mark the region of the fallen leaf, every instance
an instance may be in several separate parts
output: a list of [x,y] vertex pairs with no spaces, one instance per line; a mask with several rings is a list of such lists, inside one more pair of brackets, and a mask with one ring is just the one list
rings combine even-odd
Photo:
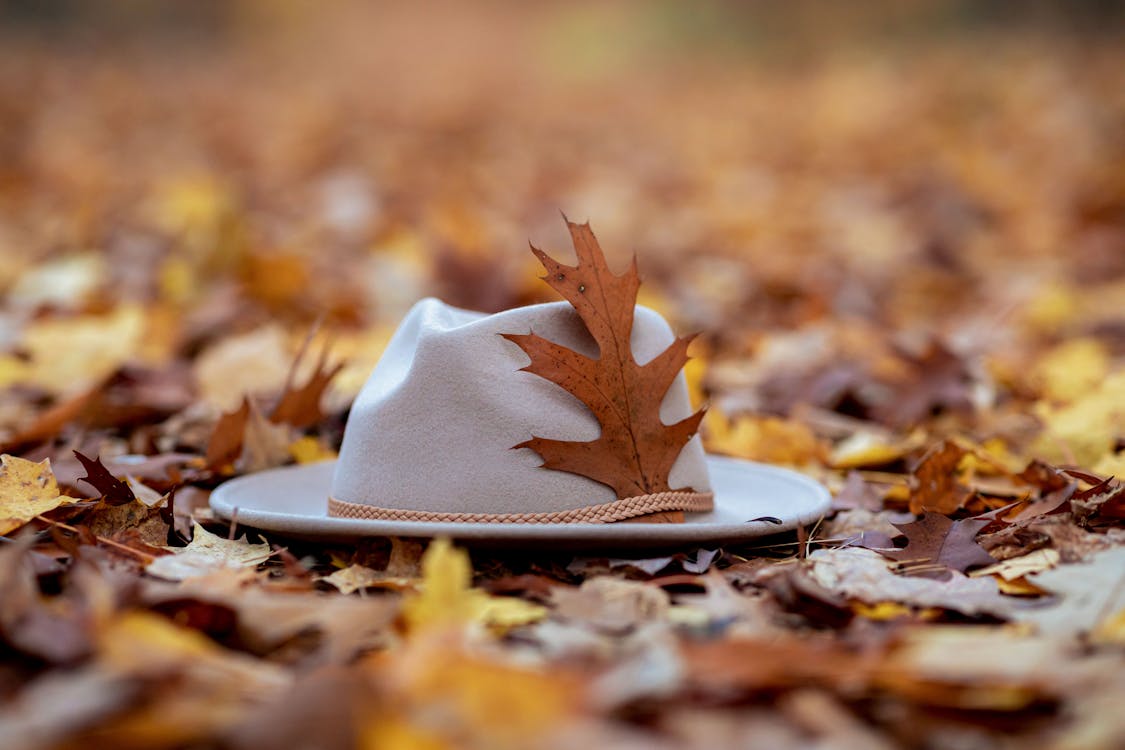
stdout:
[[196,358],[193,364],[193,373],[200,393],[205,400],[219,410],[228,411],[236,408],[245,396],[276,394],[282,389],[291,370],[292,357],[286,333],[279,325],[271,324],[246,333],[227,337],[209,347]]
[[1060,405],[1040,405],[1039,414],[1044,423],[1044,430],[1031,448],[1037,455],[1057,463],[1091,466],[1113,451],[1117,440],[1125,436],[1125,376],[1125,369],[1110,374],[1076,400]]
[[833,497],[833,508],[839,510],[860,509],[870,511],[881,511],[883,507],[883,499],[873,483],[866,481],[861,473],[851,470],[846,477],[844,485]]
[[388,576],[384,573],[359,565],[350,565],[318,579],[321,582],[331,585],[343,594],[350,594],[370,588],[385,588],[395,590],[413,590],[414,584],[412,579]]
[[146,314],[140,306],[131,304],[118,307],[109,314],[36,321],[24,330],[21,345],[27,354],[25,360],[4,354],[0,358],[0,387],[22,383],[45,389],[57,394],[72,394],[86,391],[90,386],[103,380],[135,356],[143,340]]
[[[0,733],[8,747],[36,750],[58,746],[64,740],[86,730],[142,698],[143,683],[93,667],[86,667],[81,669],[47,673],[30,682],[15,698],[0,710]],[[60,712],[59,706],[66,706],[65,712]]]
[[[338,362],[330,367],[326,365],[329,348],[327,343],[323,348],[312,372],[305,383],[299,387],[289,383],[269,416],[270,422],[287,424],[300,429],[316,424],[323,419],[321,404],[326,390],[336,376],[344,368],[344,363]],[[292,380],[300,363],[300,354],[292,365],[289,378]]]
[[671,606],[669,597],[662,589],[642,583],[605,576],[585,580],[578,589],[560,588],[552,592],[553,613],[555,617],[573,620],[609,632],[619,632],[630,629],[647,622],[657,621],[666,618]]
[[294,428],[284,423],[276,423],[266,418],[254,403],[249,401],[249,414],[245,424],[240,453],[235,463],[236,469],[241,472],[250,473],[276,467],[288,463],[291,459],[290,446],[293,441]]
[[101,500],[109,505],[119,505],[136,502],[137,498],[127,483],[113,476],[102,463],[99,456],[91,459],[75,449],[74,454],[86,471],[87,475],[77,480],[89,484],[100,494]]
[[885,465],[901,458],[909,451],[910,446],[888,442],[885,438],[871,432],[859,431],[848,437],[833,448],[829,456],[829,464],[838,469],[852,469]]
[[1041,572],[1052,568],[1059,564],[1060,556],[1058,551],[1050,548],[1036,550],[1026,555],[1007,559],[1001,562],[973,571],[969,577],[977,577],[989,575],[998,576],[1009,582],[1014,581],[1030,574]]
[[718,410],[709,410],[704,423],[705,442],[709,451],[762,462],[800,466],[822,462],[827,458],[827,445],[805,424],[796,420],[764,415],[743,414],[730,419]]
[[288,446],[289,455],[299,464],[306,464],[337,459],[337,452],[329,448],[319,439],[310,435],[299,437]]
[[946,441],[928,452],[914,471],[915,485],[910,496],[910,511],[916,515],[929,511],[949,515],[961,508],[970,495],[969,490],[958,481],[957,468],[967,451],[952,441]]
[[156,558],[147,566],[146,571],[150,575],[167,580],[180,581],[221,571],[255,567],[269,558],[272,553],[269,543],[252,544],[247,541],[245,535],[236,540],[229,540],[210,533],[196,522],[191,543],[182,548],[168,548],[173,554]]
[[455,548],[447,538],[439,538],[431,542],[422,559],[423,578],[420,592],[406,598],[403,603],[402,615],[409,632],[419,631],[476,622],[501,628],[508,628],[533,622],[545,616],[546,611],[543,607],[510,597],[494,597],[481,590],[471,587],[472,571],[468,555],[464,550]]
[[5,454],[0,457],[0,535],[6,535],[26,524],[37,516],[70,502],[70,498],[60,496],[58,486],[51,469],[49,458],[37,463]]
[[1013,616],[1016,620],[1033,624],[1040,633],[1064,637],[1078,637],[1096,630],[1102,622],[1114,616],[1125,607],[1125,547],[1117,547],[1094,553],[1084,562],[1062,565],[1027,576],[1033,584],[1054,594],[1055,598],[1051,601],[1015,611]]
[[598,346],[600,355],[595,360],[534,334],[501,334],[529,355],[531,362],[524,369],[558,384],[589,407],[602,427],[601,435],[594,441],[580,442],[534,437],[515,447],[529,447],[541,456],[545,468],[576,473],[612,487],[620,499],[669,491],[668,474],[684,446],[695,433],[704,414],[702,410],[674,424],[665,426],[659,415],[661,401],[686,362],[691,337],[681,338],[643,366],[635,361],[630,346],[639,280],[635,262],[619,277],[609,270],[603,253],[589,225],[566,222],[577,254],[578,266],[564,266],[532,246],[548,274],[542,278],[572,304]]
[[816,550],[809,556],[809,563],[813,579],[827,590],[873,605],[888,601],[897,602],[923,608],[934,607],[960,612],[968,615],[989,614],[1004,617],[1011,610],[1011,604],[1000,595],[995,581],[989,578],[969,578],[958,572],[952,572],[947,580],[896,575],[879,553],[854,547]]
[[1044,353],[1035,366],[1031,374],[1032,381],[1039,386],[1047,398],[1057,401],[1068,402],[1080,398],[1097,387],[1110,371],[1110,356],[1103,341],[1093,338],[1079,338],[1067,341]]
[[926,513],[921,520],[905,524],[892,524],[907,536],[907,545],[903,550],[881,551],[884,556],[897,561],[907,571],[925,569],[933,573],[934,566],[964,572],[970,567],[988,565],[994,562],[994,558],[975,542],[976,534],[990,522],[984,519],[967,519],[954,521],[938,513]]
[[243,398],[240,407],[233,412],[223,413],[214,426],[207,444],[206,455],[207,466],[216,469],[231,465],[241,454],[247,422],[250,416],[250,403],[248,398]]

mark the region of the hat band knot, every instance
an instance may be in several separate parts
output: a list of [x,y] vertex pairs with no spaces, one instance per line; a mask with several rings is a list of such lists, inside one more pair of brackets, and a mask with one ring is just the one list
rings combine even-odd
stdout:
[[328,513],[331,517],[370,520],[439,522],[456,523],[514,523],[537,524],[586,523],[611,523],[652,513],[671,511],[705,512],[713,509],[713,492],[669,491],[625,498],[602,504],[561,511],[526,513],[465,513],[386,508],[344,501],[329,496]]

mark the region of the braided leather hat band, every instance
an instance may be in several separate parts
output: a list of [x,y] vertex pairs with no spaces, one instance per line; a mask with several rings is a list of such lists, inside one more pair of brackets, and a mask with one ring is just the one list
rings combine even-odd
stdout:
[[385,508],[344,501],[329,496],[328,513],[331,517],[370,520],[472,523],[512,523],[535,524],[588,523],[612,523],[652,513],[671,511],[705,512],[713,509],[714,494],[689,491],[670,491],[626,498],[602,504],[561,511],[526,513],[464,513]]

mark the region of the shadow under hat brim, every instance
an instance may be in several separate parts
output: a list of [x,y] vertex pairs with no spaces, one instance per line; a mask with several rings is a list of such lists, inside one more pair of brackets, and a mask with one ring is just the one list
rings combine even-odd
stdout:
[[390,536],[430,538],[440,536],[486,546],[551,548],[575,550],[657,548],[682,544],[729,543],[774,534],[816,521],[827,512],[831,498],[826,488],[810,478],[787,469],[734,458],[708,455],[706,460],[715,498],[715,510],[703,513],[686,513],[684,524],[644,523],[589,524],[453,523],[368,520],[328,517],[328,502],[336,461],[279,468],[240,477],[222,484],[210,495],[210,507],[220,517],[229,521],[237,513],[238,524],[297,538],[341,542],[362,537]]

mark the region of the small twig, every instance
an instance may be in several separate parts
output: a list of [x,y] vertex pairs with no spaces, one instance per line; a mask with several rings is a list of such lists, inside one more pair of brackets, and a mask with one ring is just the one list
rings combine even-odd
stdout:
[[[135,556],[150,562],[156,559],[156,556],[132,548],[101,536],[95,535],[93,536],[98,543],[106,545]],[[55,526],[72,533],[79,534],[81,533],[79,529],[64,523],[46,518],[40,515],[36,519]]]
[[825,517],[823,515],[818,518],[811,531],[809,532],[808,537],[805,543],[805,552],[804,557],[807,557],[811,550],[811,545],[814,543],[816,534]]
[[932,563],[932,558],[928,557],[922,557],[918,558],[913,558],[895,561],[895,567],[906,567],[912,565]]
[[228,540],[235,541],[238,522],[239,507],[235,506],[232,512],[228,534]]

